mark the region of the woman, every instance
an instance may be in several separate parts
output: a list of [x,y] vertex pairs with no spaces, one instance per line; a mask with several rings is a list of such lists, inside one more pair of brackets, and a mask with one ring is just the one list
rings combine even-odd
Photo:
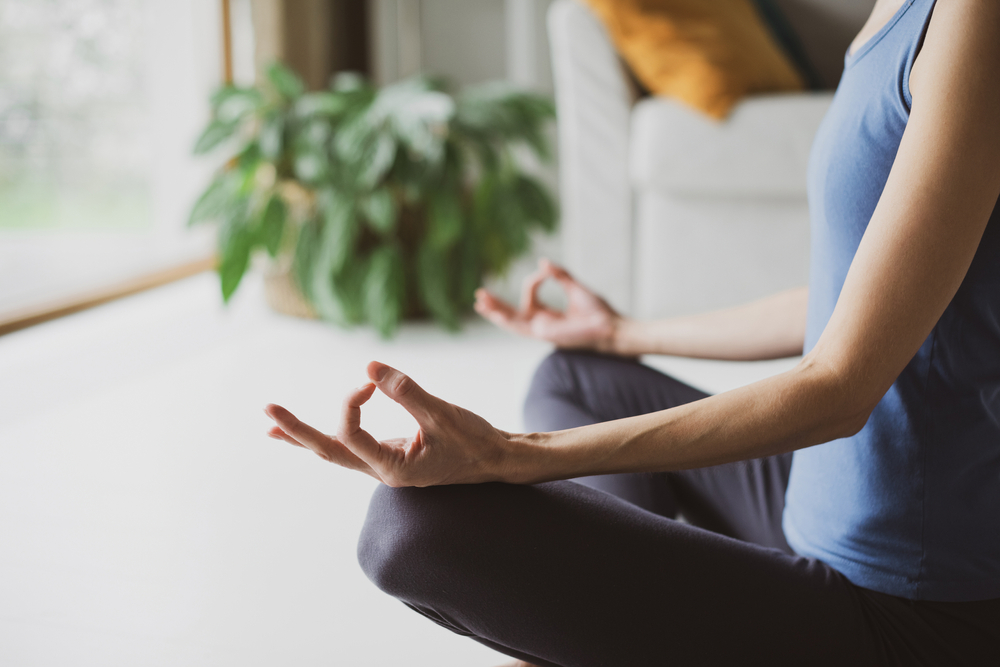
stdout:
[[[566,667],[676,664],[895,665],[995,664],[1000,651],[1000,50],[1000,3],[990,0],[880,0],[848,55],[843,80],[813,147],[809,180],[813,244],[809,290],[800,290],[715,315],[644,324],[622,318],[556,267],[547,264],[528,282],[520,311],[481,291],[476,309],[499,326],[550,340],[562,348],[541,366],[525,414],[534,434],[509,434],[427,393],[403,373],[373,361],[367,369],[371,382],[347,396],[337,437],[324,436],[275,405],[267,409],[277,424],[270,434],[381,480],[358,550],[363,567],[377,585],[435,621],[531,665]],[[629,359],[647,352],[745,360],[785,356],[806,351],[794,370],[731,392],[710,397]],[[377,442],[360,427],[360,409],[377,388],[401,404],[421,426],[415,438]],[[538,284],[549,276],[561,282],[571,297],[567,313],[550,312],[534,298]],[[690,523],[671,520],[680,511]]]

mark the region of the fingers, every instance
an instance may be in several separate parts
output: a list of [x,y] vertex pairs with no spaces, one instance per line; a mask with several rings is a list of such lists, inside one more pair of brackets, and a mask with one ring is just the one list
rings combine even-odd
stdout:
[[479,288],[475,293],[476,300],[475,307],[478,312],[485,315],[484,311],[497,311],[510,318],[516,315],[516,309],[510,304],[494,295],[484,288]]
[[479,314],[492,323],[503,328],[516,328],[518,315],[517,311],[513,306],[484,289],[480,289],[475,292],[476,300],[474,307]]
[[283,441],[289,444],[302,448],[309,449],[300,443],[286,433],[278,426],[274,426],[268,430],[268,436],[274,439]]
[[477,300],[475,304],[475,309],[484,319],[501,328],[522,335],[527,333],[526,323],[511,305],[482,290],[483,294],[477,294]]
[[546,258],[540,259],[540,272],[544,273],[547,277],[551,277],[561,284],[565,288],[572,286],[577,287],[581,285],[571,276],[571,274],[562,267],[552,262]]
[[361,427],[361,407],[371,398],[377,386],[371,383],[367,383],[349,393],[342,405],[341,421],[338,435],[341,442],[356,456],[377,472],[381,472],[383,466],[384,452],[380,443]]
[[540,287],[550,276],[540,267],[539,269],[525,279],[522,285],[520,311],[522,316],[530,318],[532,314],[538,310],[541,306],[538,300],[538,291]]
[[341,441],[323,433],[303,422],[281,406],[271,404],[265,407],[265,413],[276,422],[277,426],[271,428],[268,432],[269,437],[281,440],[293,445],[306,448],[312,451],[323,459],[351,469],[360,471],[375,476],[370,466]]
[[420,422],[426,417],[432,414],[433,410],[437,407],[440,400],[426,392],[409,377],[396,369],[376,361],[371,361],[367,368],[368,377],[373,381],[380,391],[403,407]]
[[264,408],[265,413],[275,421],[282,434],[290,437],[300,444],[313,449],[310,445],[317,446],[324,445],[329,436],[304,423],[283,407],[274,404],[270,404]]
[[373,383],[368,383],[352,391],[345,399],[343,403],[340,429],[338,434],[342,440],[350,438],[363,431],[361,427],[361,408],[372,396],[376,387]]

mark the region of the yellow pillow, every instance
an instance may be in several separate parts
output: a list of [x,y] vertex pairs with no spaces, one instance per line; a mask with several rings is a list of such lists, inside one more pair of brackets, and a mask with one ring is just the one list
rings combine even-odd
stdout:
[[717,119],[724,119],[741,98],[752,93],[803,90],[804,80],[772,38],[762,19],[750,0],[585,0],[605,24],[620,54],[643,86],[655,94],[673,97]]

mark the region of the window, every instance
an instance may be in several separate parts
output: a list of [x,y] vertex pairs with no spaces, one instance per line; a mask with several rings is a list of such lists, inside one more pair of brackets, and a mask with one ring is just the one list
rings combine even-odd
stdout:
[[194,233],[184,227],[189,206],[207,179],[212,166],[190,156],[193,143],[208,114],[207,99],[221,79],[221,31],[219,3],[202,0],[0,0],[0,315],[84,293],[135,276],[207,256],[211,247],[209,229]]

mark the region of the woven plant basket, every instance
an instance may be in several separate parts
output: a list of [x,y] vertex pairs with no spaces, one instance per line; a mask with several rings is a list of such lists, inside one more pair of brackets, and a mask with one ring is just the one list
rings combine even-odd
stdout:
[[291,271],[292,259],[290,255],[281,255],[272,261],[267,262],[264,271],[264,279],[265,299],[269,306],[278,313],[301,318],[318,319],[316,312],[303,296],[296,283]]

